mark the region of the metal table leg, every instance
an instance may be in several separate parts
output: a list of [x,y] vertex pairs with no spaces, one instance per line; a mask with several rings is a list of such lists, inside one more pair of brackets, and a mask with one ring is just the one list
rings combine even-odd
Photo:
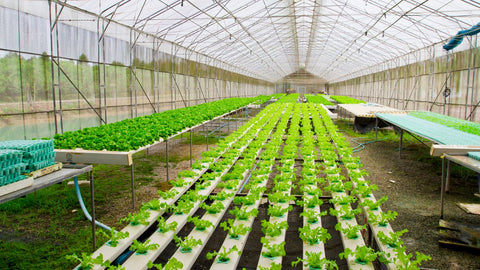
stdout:
[[378,117],[376,117],[375,128],[375,141],[377,141],[378,137],[378,121],[379,123]]
[[442,167],[441,184],[441,204],[440,219],[443,219],[444,215],[444,209],[445,191],[445,184],[446,180],[445,169],[445,157],[442,157]]
[[89,175],[90,181],[91,200],[91,208],[92,226],[92,237],[93,251],[97,250],[96,249],[96,242],[95,227],[96,223],[95,218],[95,212],[94,193],[94,189],[93,172],[91,172],[87,174],[87,178]]
[[167,181],[171,180],[169,178],[169,158],[168,143],[168,138],[166,141],[166,177]]
[[193,129],[191,129],[190,132],[190,167],[191,167],[193,163],[192,160],[193,162],[193,158],[192,143],[193,133]]
[[131,169],[131,187],[132,191],[131,189],[132,197],[132,211],[136,210],[135,209],[135,194],[134,177],[134,164],[132,163],[130,167]]
[[401,152],[403,145],[403,129],[400,129],[400,134],[399,149],[399,158],[401,158]]

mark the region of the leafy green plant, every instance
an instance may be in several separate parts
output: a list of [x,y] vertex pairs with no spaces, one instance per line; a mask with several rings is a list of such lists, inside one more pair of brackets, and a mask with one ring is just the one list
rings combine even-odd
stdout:
[[323,194],[322,190],[316,186],[314,185],[305,185],[301,187],[301,190],[311,196],[322,196]]
[[192,251],[194,247],[199,246],[197,245],[202,245],[202,241],[200,239],[196,239],[192,236],[184,238],[183,240],[179,237],[175,235],[174,234],[173,238],[178,248],[179,246],[182,253],[188,253]]
[[266,249],[266,251],[262,252],[262,254],[264,257],[273,258],[286,255],[286,253],[284,249],[285,241],[282,242],[278,244],[271,244],[269,239],[264,237],[261,238],[261,243],[265,245],[264,246]]
[[329,200],[330,203],[334,204],[347,205],[353,203],[357,201],[357,198],[349,195],[344,195],[346,196],[337,196]]
[[[115,265],[117,266],[113,265],[103,265],[107,267],[106,269],[109,270],[126,270],[126,268],[124,266],[120,265]],[[110,263],[108,260],[107,263]]]
[[309,226],[305,226],[301,228],[299,228],[300,236],[302,240],[310,245],[313,245],[319,242],[324,242],[329,239],[331,238],[331,236],[327,231],[327,229],[320,227],[313,228],[313,229]]
[[349,205],[342,205],[340,209],[337,210],[337,209],[330,208],[330,214],[341,218],[345,220],[350,220],[354,218],[356,214],[360,214],[362,211],[362,209],[360,208],[352,209]]
[[255,217],[258,215],[258,211],[257,209],[253,209],[249,211],[245,208],[240,209],[237,207],[229,211],[230,214],[234,215],[237,219],[242,220],[247,220],[251,217]]
[[273,189],[276,192],[285,192],[289,191],[293,188],[295,188],[295,187],[292,183],[288,182],[275,182],[275,185]]
[[121,222],[126,221],[130,223],[130,225],[135,226],[142,224],[140,225],[147,225],[150,223],[146,220],[150,217],[150,212],[143,210],[142,210],[136,214],[133,214],[129,213],[128,216],[120,220]]
[[296,265],[300,262],[304,262],[304,266],[311,268],[309,269],[322,269],[331,270],[336,269],[338,270],[338,267],[335,261],[327,260],[324,255],[323,256],[321,252],[307,252],[309,251],[305,252],[306,258],[307,259],[299,258],[295,261],[292,262],[292,266],[298,266]]
[[155,268],[158,270],[181,270],[183,267],[183,263],[179,261],[175,258],[173,257],[163,266],[160,264],[155,264],[151,261],[148,262],[147,265],[148,268]]
[[197,173],[193,171],[189,170],[183,170],[185,171],[180,171],[177,176],[179,177],[177,178],[191,178],[197,176]]
[[256,187],[251,187],[249,188],[250,194],[255,195],[258,197],[262,195],[261,194],[266,191],[266,187],[262,186],[254,186]]
[[324,189],[331,192],[341,193],[345,192],[345,190],[344,186],[342,182],[336,182],[332,183]]
[[361,229],[362,230],[366,229],[366,225],[359,225],[345,224],[345,226],[340,223],[340,222],[335,225],[335,229],[338,231],[342,232],[347,238],[352,239],[356,239],[359,237],[358,233]]
[[154,199],[150,201],[143,204],[142,203],[141,210],[150,210],[157,211],[161,209],[168,209],[168,204],[157,199]]
[[195,189],[200,190],[204,190],[212,185],[212,182],[210,181],[205,181],[201,183],[196,183],[195,185]]
[[216,214],[221,212],[226,207],[220,202],[216,202],[209,205],[205,203],[202,203],[200,207],[203,209],[204,209],[210,214]]
[[241,254],[241,250],[240,252],[237,247],[234,245],[233,247],[227,250],[225,247],[222,247],[222,251],[217,252],[217,251],[211,252],[213,253],[208,252],[206,256],[208,260],[210,260],[214,257],[217,256],[217,260],[224,263],[229,261],[230,260],[229,255],[235,252],[239,255]]
[[226,221],[221,223],[220,226],[222,228],[226,231],[228,231],[229,237],[235,239],[239,239],[241,235],[245,235],[248,232],[252,230],[252,228],[247,226],[243,224],[234,225],[234,219],[230,219]]
[[415,260],[411,260],[411,259],[413,255],[411,254],[406,253],[406,247],[402,246],[400,246],[395,249],[396,253],[396,257],[393,262],[399,270],[414,270],[419,269],[419,267],[423,261],[431,260],[431,257],[427,255],[417,252],[416,253],[416,258]]
[[279,222],[271,222],[266,220],[262,220],[262,231],[266,236],[271,237],[275,237],[281,235],[282,231],[288,229],[288,223],[287,221]]
[[357,185],[357,187],[356,188],[352,190],[352,194],[360,196],[362,198],[366,198],[371,197],[372,192],[378,190],[378,186],[374,184],[370,184],[372,185]]
[[137,254],[145,254],[150,250],[156,250],[159,246],[160,245],[155,243],[151,244],[150,245],[150,240],[151,239],[147,240],[143,243],[136,240],[133,240],[133,242],[129,249],[131,251],[136,251]]
[[287,212],[292,210],[293,209],[292,205],[290,205],[287,207],[282,207],[282,205],[269,205],[267,212],[268,215],[276,217],[281,217],[287,213]]
[[310,209],[314,208],[323,204],[323,200],[316,196],[309,197],[304,195],[302,198],[303,200],[295,202],[297,203],[297,205],[307,208],[311,208]]
[[182,196],[182,200],[187,200],[195,203],[196,202],[205,200],[208,196],[204,195],[202,195],[198,192],[200,191],[196,189],[194,190],[190,190],[187,192]]
[[378,210],[380,206],[383,202],[387,201],[388,197],[386,196],[385,196],[375,201],[368,199],[366,199],[362,202],[361,202],[358,204],[364,207],[368,207],[369,210]]
[[357,246],[354,252],[351,249],[347,248],[343,252],[339,254],[339,257],[343,259],[343,258],[347,259],[347,257],[351,255],[355,257],[355,262],[362,265],[365,265],[373,261],[380,255],[371,248],[364,246]]
[[69,255],[67,255],[64,257],[68,260],[76,262],[77,260],[80,264],[80,266],[76,269],[81,270],[88,270],[92,268],[95,264],[103,264],[103,254],[99,254],[98,256],[94,258],[90,255],[82,252],[81,257],[79,257],[75,254]]
[[390,232],[388,236],[382,231],[377,232],[377,236],[380,241],[381,242],[386,245],[390,248],[396,248],[402,245],[403,245],[403,241],[399,238],[405,233],[409,231],[405,228],[404,230],[395,232]]
[[246,196],[241,196],[235,197],[233,201],[234,201],[235,204],[249,205],[253,205],[258,199],[258,195],[254,194],[250,194]]
[[327,213],[326,211],[320,212],[315,211],[317,210],[307,209],[300,213],[300,217],[305,217],[307,218],[307,222],[311,224],[314,224],[318,222],[318,218],[319,218],[328,214]]
[[162,233],[165,233],[171,230],[173,231],[177,229],[178,223],[175,221],[172,222],[168,224],[162,216],[158,216],[157,218],[158,224],[158,231]]
[[397,215],[398,215],[396,211],[392,211],[390,210],[387,212],[381,212],[377,214],[374,213],[370,211],[368,217],[368,223],[372,224],[373,225],[377,225],[382,227],[386,227],[389,221],[394,220]]
[[106,244],[112,247],[116,247],[118,245],[119,241],[119,240],[127,238],[129,236],[129,232],[127,230],[126,232],[116,231],[114,227],[112,227],[110,231],[105,232],[105,230],[100,230],[95,232],[97,233],[95,234],[104,236],[109,239],[110,239]]
[[186,200],[179,200],[176,205],[170,208],[172,212],[176,214],[176,215],[180,215],[189,213],[192,208],[194,207],[194,203],[192,201]]
[[[282,265],[277,263],[273,263],[273,261],[270,266],[271,267],[267,267],[259,266],[259,270],[282,270]],[[243,269],[245,269],[244,267]]]
[[291,195],[287,194],[289,193],[279,192],[275,192],[277,193],[270,193],[268,196],[270,202],[275,203],[285,203],[291,200],[295,200],[295,196]]
[[223,201],[230,198],[234,196],[235,193],[231,192],[222,191],[214,195],[210,195],[209,197],[212,201],[213,200]]
[[160,197],[166,200],[169,199],[174,198],[179,192],[175,189],[169,189],[171,190],[164,191],[158,190],[158,193]]
[[239,182],[238,180],[229,180],[225,182],[221,182],[216,186],[219,188],[224,188],[229,190],[233,190],[234,189],[238,186]]
[[182,178],[179,179],[170,181],[169,183],[173,185],[171,186],[178,187],[183,187],[189,184],[191,182],[189,182]]
[[204,231],[205,229],[209,227],[213,227],[214,225],[213,223],[207,220],[201,219],[200,219],[197,217],[193,217],[189,216],[187,219],[188,223],[189,222],[195,223],[194,224],[196,228],[195,229],[200,231]]

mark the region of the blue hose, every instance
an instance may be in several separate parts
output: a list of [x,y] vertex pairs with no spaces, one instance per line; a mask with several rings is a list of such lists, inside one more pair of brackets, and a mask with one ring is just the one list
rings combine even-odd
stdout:
[[[92,221],[92,218],[85,206],[78,183],[78,181],[77,177],[74,177],[74,182],[76,194],[80,205],[83,212],[86,218],[90,221]],[[100,227],[106,230],[112,231],[112,228],[100,222],[96,221],[95,220],[95,224]]]
[[[387,140],[386,138],[384,139],[380,139],[366,142],[362,143],[359,142],[354,139],[351,139],[351,141],[357,144],[357,146],[352,148],[353,149],[352,153],[358,152],[364,150],[366,145],[376,142],[381,141]],[[368,137],[361,137],[359,138],[355,138],[358,139],[365,139]]]

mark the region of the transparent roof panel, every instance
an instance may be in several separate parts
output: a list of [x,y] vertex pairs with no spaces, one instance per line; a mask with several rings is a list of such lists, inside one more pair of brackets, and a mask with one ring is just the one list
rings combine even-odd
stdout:
[[199,53],[204,54],[243,70],[247,70],[259,78],[274,81],[303,68],[307,71],[329,81],[333,81],[346,75],[395,58],[439,42],[445,42],[461,30],[469,28],[480,22],[480,5],[477,1],[465,0],[437,0],[433,1],[417,0],[360,0],[356,1],[340,0],[204,0],[65,0],[69,4],[141,30]]

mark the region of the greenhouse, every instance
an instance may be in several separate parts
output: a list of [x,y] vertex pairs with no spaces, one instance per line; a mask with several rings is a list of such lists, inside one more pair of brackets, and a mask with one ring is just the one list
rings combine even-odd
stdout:
[[480,1],[470,0],[376,0],[283,0],[210,1],[176,0],[0,0],[0,269],[311,269],[480,269],[480,52],[477,40],[480,29]]

